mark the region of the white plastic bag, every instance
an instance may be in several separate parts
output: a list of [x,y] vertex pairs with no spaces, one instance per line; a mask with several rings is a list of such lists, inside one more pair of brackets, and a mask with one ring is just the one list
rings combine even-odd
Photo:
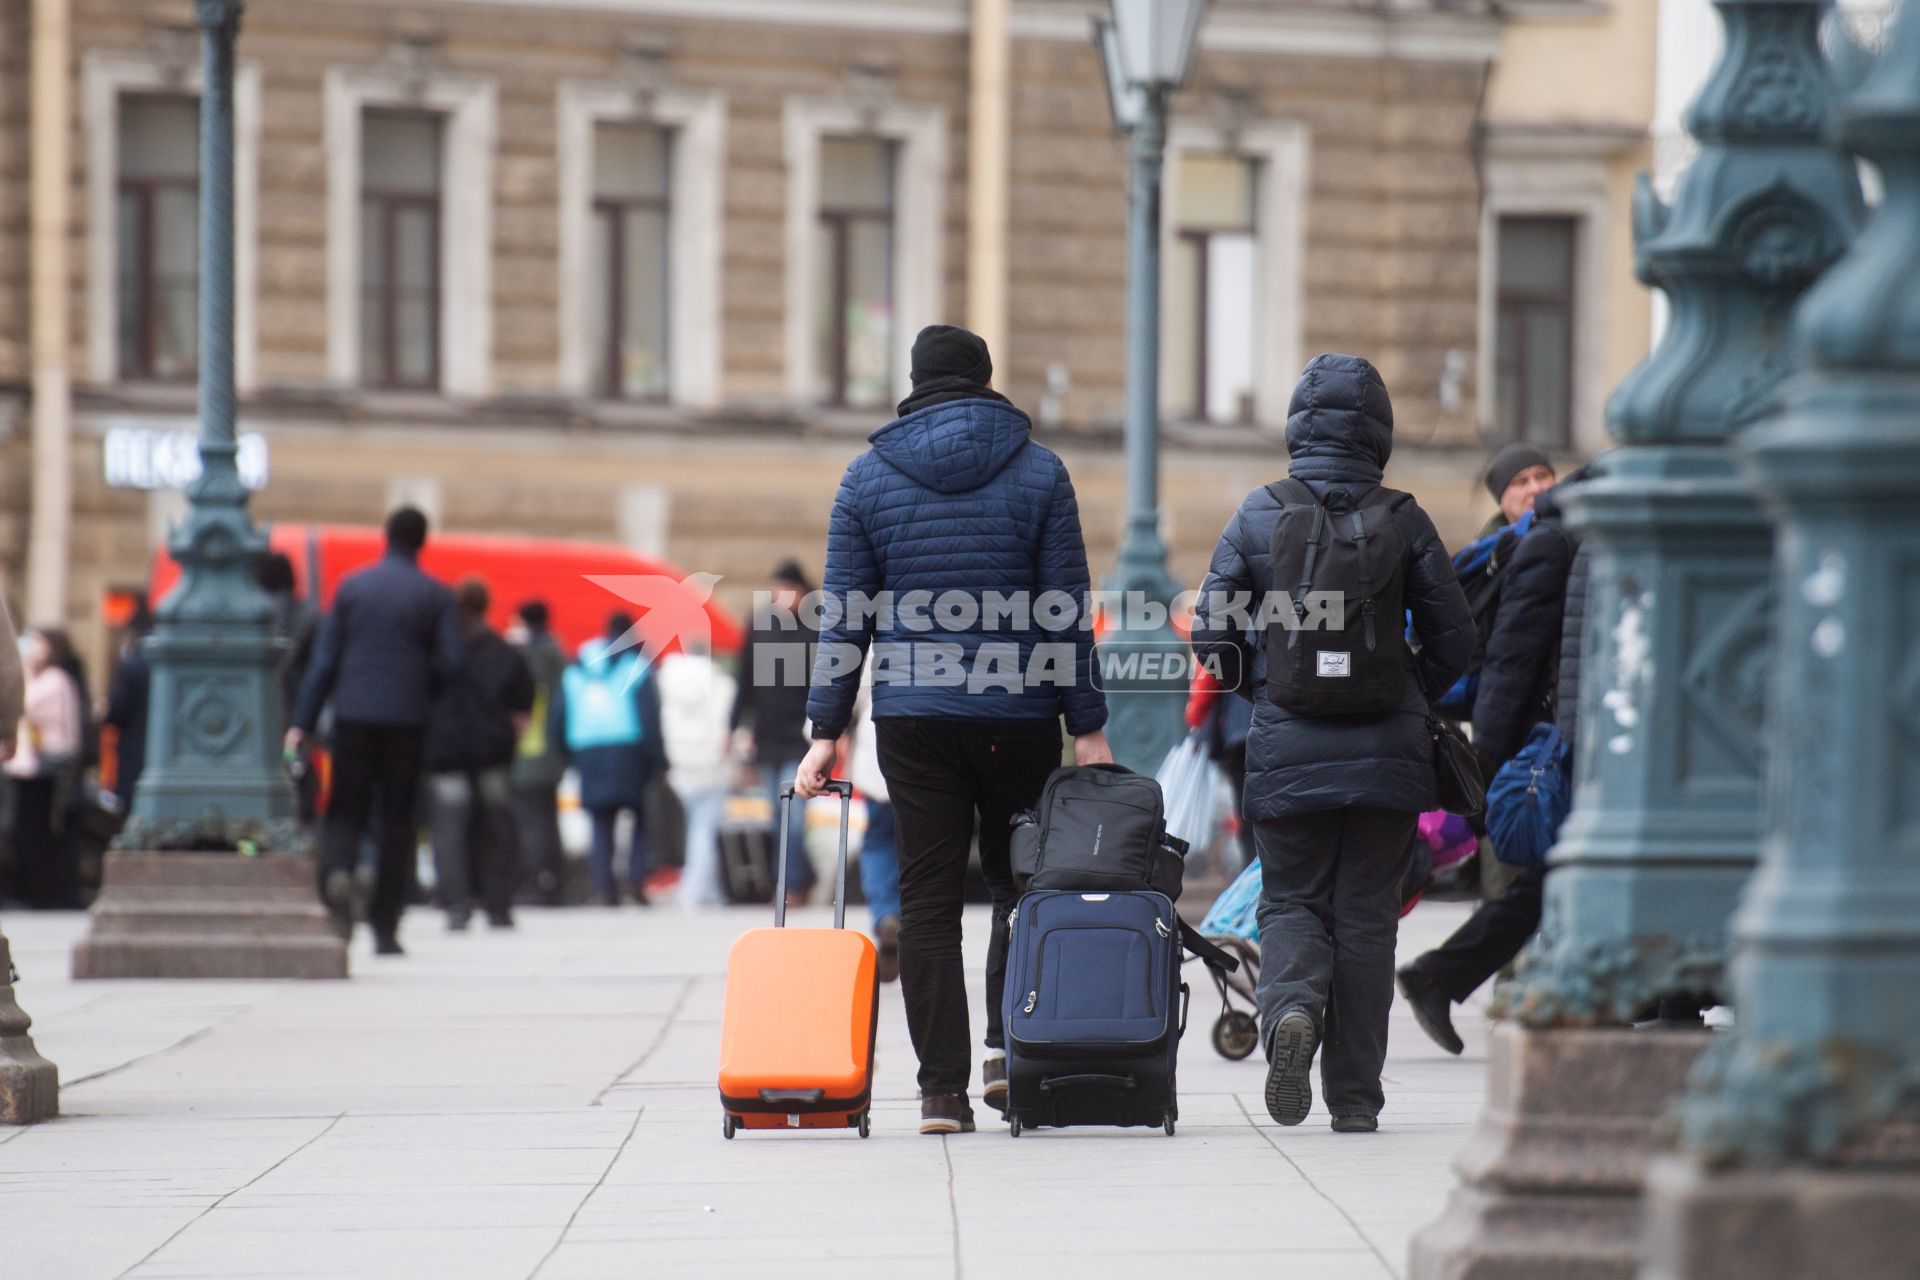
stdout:
[[1167,833],[1186,842],[1192,857],[1202,856],[1211,847],[1220,816],[1217,810],[1213,763],[1209,758],[1200,733],[1195,732],[1171,750],[1155,776],[1163,792]]

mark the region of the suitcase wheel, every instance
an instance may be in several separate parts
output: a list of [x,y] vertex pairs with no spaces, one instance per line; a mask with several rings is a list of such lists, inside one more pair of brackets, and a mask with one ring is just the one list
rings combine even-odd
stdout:
[[871,1133],[870,1116],[869,1112],[863,1111],[860,1115],[858,1123],[859,1136],[863,1139],[869,1138]]
[[1021,1120],[1017,1116],[1011,1118],[1009,1122],[1009,1132],[1011,1137],[1016,1138],[1022,1135],[1023,1127]]
[[734,1137],[739,1127],[736,1117],[731,1114],[724,1114],[723,1119],[723,1138],[730,1140]]
[[1176,1126],[1176,1122],[1173,1116],[1170,1114],[1163,1119],[1163,1129],[1165,1134],[1170,1137],[1175,1136]]
[[1222,1014],[1212,1027],[1212,1041],[1218,1053],[1230,1060],[1240,1060],[1249,1057],[1258,1046],[1259,1041],[1257,1024],[1252,1015],[1240,1010],[1231,1010]]

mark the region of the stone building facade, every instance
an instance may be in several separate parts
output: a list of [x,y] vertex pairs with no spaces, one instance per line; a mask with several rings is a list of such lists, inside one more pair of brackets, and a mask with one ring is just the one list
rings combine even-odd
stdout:
[[[737,600],[786,554],[817,568],[834,482],[901,390],[911,333],[928,321],[970,323],[993,336],[999,383],[1073,467],[1097,575],[1110,562],[1124,516],[1119,434],[1124,350],[1125,143],[1114,135],[1085,0],[330,0],[250,5],[241,28],[237,134],[240,428],[264,439],[263,519],[371,523],[400,499],[423,505],[443,527],[619,541],[723,577]],[[1283,473],[1279,433],[1296,370],[1316,350],[1357,351],[1379,364],[1395,396],[1399,447],[1391,480],[1417,491],[1451,537],[1465,537],[1488,506],[1475,478],[1498,416],[1488,402],[1483,105],[1502,50],[1502,24],[1480,5],[1217,2],[1173,121],[1167,209],[1165,522],[1176,578],[1196,581],[1222,523],[1247,488]],[[103,592],[142,584],[158,533],[182,500],[160,484],[194,413],[179,204],[166,112],[198,92],[190,0],[0,0],[0,555],[16,599],[57,600],[90,654],[104,658]],[[47,89],[27,73],[37,21],[66,16],[67,260],[63,349],[71,400],[66,487],[31,475],[37,373],[31,259],[29,128]],[[999,22],[1005,133],[976,138],[981,20]],[[72,514],[63,554],[32,561],[57,587],[22,593],[33,505],[66,502]],[[979,218],[970,175],[995,165],[1007,195],[998,218]],[[977,314],[982,262],[1005,262],[1000,313]],[[1617,235],[1595,261],[1610,282],[1630,273]]]

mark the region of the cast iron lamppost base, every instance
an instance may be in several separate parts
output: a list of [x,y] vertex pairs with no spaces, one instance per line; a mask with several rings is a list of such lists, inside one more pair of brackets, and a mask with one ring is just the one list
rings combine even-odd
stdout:
[[1107,630],[1099,649],[1100,674],[1109,699],[1108,734],[1115,761],[1139,772],[1152,774],[1185,733],[1183,710],[1188,686],[1187,645],[1173,627],[1169,607],[1179,590],[1168,572],[1158,504],[1159,420],[1160,235],[1163,173],[1169,99],[1186,77],[1207,0],[1113,0],[1111,17],[1095,20],[1095,41],[1107,80],[1116,127],[1129,134],[1131,164],[1125,424],[1128,506],[1127,525],[1114,572],[1105,585],[1119,606],[1104,619]]
[[1549,861],[1543,924],[1516,977],[1496,990],[1495,1011],[1512,1021],[1495,1032],[1488,1104],[1459,1167],[1462,1181],[1442,1219],[1413,1242],[1416,1280],[1573,1276],[1630,1280],[1639,1272],[1642,1184],[1659,1125],[1709,1033],[1633,1027],[1666,1001],[1725,1002],[1729,918],[1759,853],[1766,754],[1762,725],[1772,657],[1772,530],[1727,441],[1771,408],[1788,364],[1788,314],[1804,290],[1845,248],[1862,214],[1855,164],[1823,141],[1832,94],[1818,38],[1826,0],[1716,0],[1727,45],[1686,120],[1701,148],[1667,207],[1643,179],[1633,207],[1638,276],[1670,298],[1672,319],[1656,350],[1622,382],[1608,406],[1609,431],[1625,446],[1601,459],[1597,478],[1570,489],[1561,504],[1591,557],[1573,812]]
[[278,747],[284,722],[279,680],[287,645],[274,633],[272,603],[252,578],[252,564],[267,542],[251,521],[236,461],[234,357],[233,71],[242,0],[195,0],[203,52],[199,201],[199,399],[201,474],[188,489],[191,513],[171,534],[168,547],[182,568],[181,581],[158,607],[158,631],[144,643],[152,669],[148,767],[135,792],[130,819],[108,858],[102,894],[92,910],[89,935],[74,950],[75,977],[345,977],[345,947],[330,931],[314,890],[310,855]]

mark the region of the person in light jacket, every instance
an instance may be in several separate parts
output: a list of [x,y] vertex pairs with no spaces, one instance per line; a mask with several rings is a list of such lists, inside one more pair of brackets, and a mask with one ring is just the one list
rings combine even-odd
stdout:
[[872,662],[867,663],[850,733],[849,777],[854,787],[865,798],[867,819],[860,849],[859,869],[862,891],[870,910],[877,953],[876,974],[881,983],[895,981],[899,976],[900,898],[900,876],[895,813],[879,758],[878,744],[871,713],[872,691]]
[[667,656],[659,666],[658,689],[669,780],[685,812],[685,855],[679,893],[680,904],[688,908],[725,905],[728,900],[721,883],[718,861],[719,827],[730,785],[729,748],[731,717],[736,691],[736,681],[716,664],[703,641],[688,641],[684,650]]

